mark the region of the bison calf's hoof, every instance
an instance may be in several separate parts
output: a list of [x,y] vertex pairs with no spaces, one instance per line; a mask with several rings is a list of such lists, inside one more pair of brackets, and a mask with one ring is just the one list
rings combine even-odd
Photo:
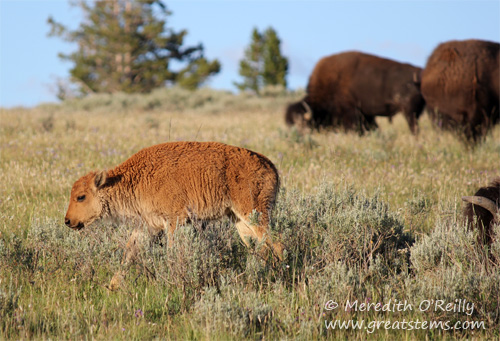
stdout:
[[116,291],[122,287],[124,283],[125,275],[126,274],[122,271],[118,271],[120,272],[115,273],[111,280],[109,284],[108,289],[112,291]]
[[285,249],[284,245],[283,244],[279,242],[276,242],[272,244],[273,255],[279,259],[281,261],[283,261],[283,253]]

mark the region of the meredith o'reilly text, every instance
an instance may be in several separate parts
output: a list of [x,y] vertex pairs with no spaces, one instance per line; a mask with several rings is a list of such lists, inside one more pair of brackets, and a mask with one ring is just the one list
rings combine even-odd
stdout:
[[438,299],[422,300],[417,307],[407,302],[406,300],[402,301],[390,299],[386,304],[380,302],[376,303],[354,300],[354,301],[347,300],[344,307],[345,311],[361,311],[359,312],[367,311],[400,312],[417,310],[422,312],[431,311],[439,312],[440,311],[463,313],[469,316],[473,314],[474,310],[474,303],[468,302],[464,299],[457,299],[451,302],[444,300]]

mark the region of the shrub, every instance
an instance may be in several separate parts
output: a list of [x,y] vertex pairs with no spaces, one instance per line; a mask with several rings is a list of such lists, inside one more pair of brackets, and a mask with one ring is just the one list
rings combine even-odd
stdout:
[[[498,264],[493,263],[491,258],[498,259],[498,240],[490,249],[477,245],[477,232],[469,232],[465,224],[455,221],[440,221],[429,235],[422,237],[411,249],[411,265],[416,276],[408,279],[407,288],[408,296],[415,302],[431,299],[454,303],[465,301],[470,304],[474,304],[473,314],[469,315],[462,312],[434,310],[430,309],[430,314],[443,320],[460,321],[468,320],[485,321],[486,327],[493,330],[498,324],[499,308],[498,294],[500,290],[500,274],[498,270]],[[498,235],[500,228],[497,226],[495,231]]]
[[358,266],[367,269],[372,261],[377,255],[381,255],[387,262],[392,263],[413,243],[413,236],[403,231],[403,223],[398,215],[390,211],[387,205],[376,196],[369,198],[357,193],[351,188],[338,189],[330,184],[324,183],[315,195],[303,196],[296,192],[283,192],[276,211],[274,222],[275,229],[282,232],[285,245],[289,251],[289,263],[315,264],[320,267],[341,262],[349,266]]

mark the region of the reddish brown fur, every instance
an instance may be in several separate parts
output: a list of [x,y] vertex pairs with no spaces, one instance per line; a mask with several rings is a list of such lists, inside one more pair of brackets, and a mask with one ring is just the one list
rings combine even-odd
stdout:
[[[479,232],[478,240],[482,244],[491,244],[493,237],[492,227],[494,222],[494,218],[491,212],[482,207],[469,203],[465,206],[464,215],[467,220],[468,225],[470,229],[478,228]],[[494,179],[489,186],[481,188],[473,195],[487,198],[491,200],[500,208],[500,176],[499,178]]]
[[466,40],[464,41],[450,41],[439,45],[432,53],[422,74],[422,81],[421,90],[426,102],[429,113],[436,125],[442,128],[456,130],[472,141],[476,141],[488,131],[490,127],[499,122],[499,43],[477,40]]
[[[391,117],[399,112],[403,112],[413,133],[417,133],[417,120],[425,105],[419,87],[421,69],[408,64],[404,64],[375,56],[358,52],[346,52],[322,58],[316,65],[309,79],[307,90],[307,95],[304,100],[312,110],[312,119],[309,124],[313,127],[331,127],[342,126],[346,130],[357,130],[361,132],[376,128],[375,116],[384,116]],[[290,105],[284,118],[288,124],[302,124],[305,108],[298,102]]]
[[[281,256],[281,247],[279,243],[272,244],[267,236],[271,211],[274,205],[279,185],[278,173],[272,162],[264,156],[246,149],[213,142],[176,142],[162,144],[143,149],[115,168],[102,172],[92,172],[79,179],[72,188],[70,202],[66,216],[66,224],[72,228],[81,228],[90,224],[97,219],[105,217],[117,217],[140,218],[150,226],[155,234],[166,229],[171,237],[177,226],[193,219],[205,220],[231,216],[235,218],[238,231],[244,242],[248,244],[247,237],[255,238],[259,241],[264,240]],[[260,221],[256,227],[249,222],[249,216],[254,210],[260,213]],[[127,247],[132,247],[137,237],[134,231]],[[133,254],[126,255],[127,261],[133,256],[134,251],[129,251]]]

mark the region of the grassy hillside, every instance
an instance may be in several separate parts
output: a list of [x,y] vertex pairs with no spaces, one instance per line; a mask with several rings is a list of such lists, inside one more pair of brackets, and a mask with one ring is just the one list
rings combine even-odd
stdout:
[[[500,127],[496,128],[484,143],[471,150],[450,134],[434,130],[425,114],[420,122],[421,134],[413,138],[402,116],[392,122],[380,118],[378,131],[362,136],[334,132],[302,134],[285,126],[283,117],[286,104],[303,96],[270,88],[263,98],[204,89],[194,93],[172,88],[146,95],[97,96],[56,105],[44,105],[31,109],[1,109],[0,117],[0,338],[107,338],[274,339],[298,339],[352,337],[384,338],[390,336],[412,338],[500,336],[500,270],[487,262],[489,251],[500,260],[500,241],[486,252],[475,244],[475,234],[467,232],[461,218],[461,196],[470,195],[500,173]],[[251,149],[267,155],[281,172],[282,184],[272,225],[287,247],[286,259],[281,263],[264,262],[255,249],[244,248],[231,221],[213,222],[202,232],[189,225],[178,230],[172,247],[145,244],[145,250],[131,270],[123,289],[114,293],[105,288],[120,263],[124,243],[133,226],[100,222],[77,233],[67,228],[63,222],[72,183],[90,170],[112,168],[145,146],[179,140],[218,141]],[[356,300],[360,303],[408,303],[403,311],[361,311],[345,304]],[[331,329],[324,324],[333,321],[363,321],[365,328]],[[446,321],[453,327],[459,321],[461,328],[448,331],[445,325],[432,328],[414,324],[418,321]],[[484,328],[472,330],[467,323],[484,321]],[[473,311],[462,311],[460,303],[474,304]],[[340,305],[331,311],[324,308],[329,300]],[[373,321],[390,321],[389,329],[385,324]],[[453,304],[447,312],[445,303]]]

